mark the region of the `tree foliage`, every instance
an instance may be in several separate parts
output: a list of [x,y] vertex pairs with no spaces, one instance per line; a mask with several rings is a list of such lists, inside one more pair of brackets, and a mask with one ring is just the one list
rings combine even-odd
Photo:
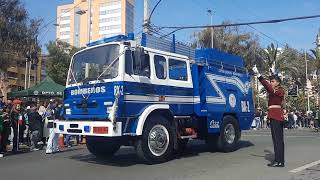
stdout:
[[58,40],[56,41],[51,41],[47,44],[47,48],[49,53],[49,57],[47,67],[47,74],[57,83],[62,84],[60,85],[65,85],[68,71],[71,58],[76,52],[80,50],[81,49],[72,46],[65,42]]
[[[300,105],[302,109],[304,106],[300,104],[305,103],[301,94],[306,86],[306,69],[305,52],[297,50],[287,45],[281,49],[276,45],[272,43],[265,48],[261,47],[258,37],[251,33],[241,32],[238,27],[228,27],[224,28],[214,28],[213,33],[213,47],[222,51],[236,55],[241,56],[244,60],[246,68],[249,70],[256,64],[261,73],[267,76],[270,75],[270,68],[275,68],[276,72],[282,74],[283,81],[283,85],[285,88],[289,86],[294,83],[299,84],[300,94],[298,98],[294,98],[292,97],[288,98],[290,105]],[[312,50],[306,54],[308,60],[308,75],[315,71],[318,77],[316,81],[313,81],[313,85],[320,91],[320,50]],[[194,34],[194,38],[193,47],[202,48],[211,48],[211,28],[208,28]]]
[[[259,40],[254,34],[245,32],[241,32],[238,27],[228,27],[224,28],[213,28],[213,47],[222,51],[232,54],[242,56],[245,60],[245,64],[247,68],[251,68],[255,64],[263,59],[259,55],[262,50],[260,47]],[[207,28],[203,30],[194,34],[194,38],[193,47],[203,48],[207,48],[211,47],[211,34],[212,28]],[[229,22],[224,22],[225,25]]]
[[[3,95],[6,96],[8,88],[7,75],[7,70],[9,66],[14,65],[19,61],[25,59],[25,57],[32,57],[30,60],[37,60],[40,53],[40,48],[38,44],[37,39],[40,23],[41,25],[41,20],[31,19],[29,18],[26,10],[22,3],[18,0],[0,0],[0,65],[0,89]],[[33,62],[37,64],[37,61]]]

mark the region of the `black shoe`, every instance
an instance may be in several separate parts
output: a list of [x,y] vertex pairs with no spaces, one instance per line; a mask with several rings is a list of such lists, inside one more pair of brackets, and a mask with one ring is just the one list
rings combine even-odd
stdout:
[[269,162],[271,163],[267,164],[267,166],[272,167],[273,167],[279,163],[275,162]]
[[275,167],[284,167],[284,163],[279,163],[274,166]]

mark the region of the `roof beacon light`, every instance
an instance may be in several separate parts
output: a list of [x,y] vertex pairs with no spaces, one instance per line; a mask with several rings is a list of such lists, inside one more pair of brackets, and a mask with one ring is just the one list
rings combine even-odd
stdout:
[[87,44],[87,47],[91,47],[94,46],[101,44],[112,42],[116,42],[127,41],[134,40],[134,33],[128,33],[128,35],[127,36],[123,35],[118,35],[102,39],[102,40],[95,41]]

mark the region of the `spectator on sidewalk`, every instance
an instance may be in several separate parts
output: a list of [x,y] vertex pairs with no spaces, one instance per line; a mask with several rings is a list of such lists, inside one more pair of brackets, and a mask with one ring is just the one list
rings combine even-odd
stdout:
[[35,151],[39,150],[38,142],[41,140],[40,132],[42,127],[42,118],[38,112],[37,113],[36,108],[33,104],[30,108],[30,112],[28,116],[29,122],[30,138],[31,144],[30,149],[31,151]]
[[22,129],[20,121],[22,121],[21,106],[21,101],[15,100],[13,103],[13,105],[10,116],[12,128],[13,130],[13,147],[12,151],[13,153],[17,153],[18,152],[19,144],[19,140]]
[[293,128],[294,124],[294,116],[293,112],[290,112],[288,115],[288,124],[289,122],[288,128],[291,129]]
[[298,112],[297,112],[293,114],[294,126],[294,128],[297,128],[298,126],[298,115],[297,117]]
[[11,133],[11,127],[9,115],[10,111],[7,106],[4,106],[3,109],[2,113],[3,123],[3,129],[1,135],[0,148],[2,153],[6,153],[7,151],[7,147],[9,140],[8,141],[9,136]]
[[5,104],[3,101],[3,96],[0,96],[0,109],[4,109],[2,108],[6,105]]
[[[2,138],[3,126],[4,122],[2,110],[3,110],[1,106],[0,108],[0,141],[2,142],[3,141],[2,139],[3,137]],[[3,146],[0,146],[0,158],[2,158],[4,154]]]

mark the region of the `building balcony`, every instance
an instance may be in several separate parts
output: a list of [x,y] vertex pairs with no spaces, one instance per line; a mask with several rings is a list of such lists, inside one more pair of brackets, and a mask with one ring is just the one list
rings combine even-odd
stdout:
[[13,77],[8,77],[8,81],[9,85],[17,85],[18,79],[19,78]]

